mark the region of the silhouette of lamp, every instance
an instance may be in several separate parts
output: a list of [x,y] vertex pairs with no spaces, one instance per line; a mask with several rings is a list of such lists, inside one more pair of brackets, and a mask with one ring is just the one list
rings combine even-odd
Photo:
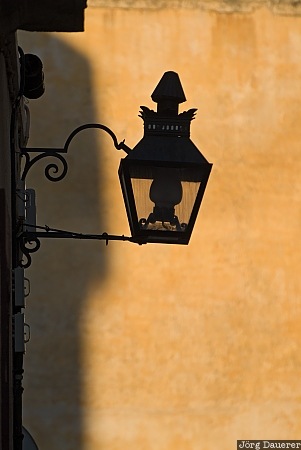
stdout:
[[141,140],[125,158],[120,161],[119,175],[132,236],[136,239],[141,239],[147,242],[188,244],[198,213],[212,166],[205,158],[190,139],[190,124],[195,115],[196,109],[192,109],[178,114],[179,104],[186,100],[178,74],[170,71],[165,73],[151,96],[152,100],[157,103],[157,113],[142,105],[141,110],[141,116],[144,122],[144,135]]
[[[190,139],[190,122],[194,119],[196,108],[178,114],[179,104],[186,100],[178,74],[174,72],[166,72],[151,96],[157,104],[157,113],[142,105],[140,115],[144,122],[144,136],[132,150],[123,141],[119,143],[114,133],[103,124],[85,124],[72,131],[62,148],[20,148],[20,154],[25,160],[20,181],[21,189],[17,190],[17,197],[24,200],[21,209],[21,213],[17,215],[16,234],[22,256],[16,255],[19,266],[27,268],[31,263],[31,254],[40,249],[40,238],[63,238],[105,240],[124,240],[140,244],[155,243],[188,244],[198,213],[212,166],[205,158]],[[120,163],[119,176],[131,232],[131,237],[111,235],[106,233],[98,234],[75,233],[46,226],[37,226],[35,222],[35,192],[31,189],[22,188],[28,173],[34,164],[45,158],[52,158],[52,162],[46,165],[44,172],[47,179],[51,181],[61,181],[67,173],[68,167],[65,157],[71,142],[79,132],[90,128],[99,129],[110,135],[116,149],[125,151],[127,155]]]

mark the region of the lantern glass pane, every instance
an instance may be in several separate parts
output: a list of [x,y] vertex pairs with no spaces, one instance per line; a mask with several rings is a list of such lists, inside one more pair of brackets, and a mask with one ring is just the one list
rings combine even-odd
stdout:
[[182,201],[175,207],[175,213],[179,220],[180,224],[188,224],[190,220],[191,215],[197,196],[201,183],[202,182],[188,182],[182,181],[182,185],[183,193]]
[[154,204],[150,199],[149,194],[151,185],[153,180],[149,179],[142,179],[132,178],[132,186],[133,192],[136,208],[138,220],[144,219],[146,220],[153,209]]
[[[179,203],[173,206],[172,211],[172,218],[164,216],[164,212],[162,217],[155,214],[156,208],[155,202],[151,200],[150,196],[151,189],[154,184],[154,180],[150,179],[145,179],[131,178],[132,186],[139,225],[141,229],[149,230],[185,232],[190,219],[200,186],[201,182],[183,181],[178,181],[181,187],[182,194]],[[164,198],[164,188],[166,192],[166,186],[162,185],[162,193]]]

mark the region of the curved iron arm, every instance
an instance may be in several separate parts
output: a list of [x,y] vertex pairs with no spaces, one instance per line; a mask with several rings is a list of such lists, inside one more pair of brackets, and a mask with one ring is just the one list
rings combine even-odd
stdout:
[[90,129],[92,128],[96,129],[100,129],[108,133],[111,137],[113,141],[114,145],[117,150],[123,150],[128,154],[130,153],[131,149],[125,144],[125,140],[124,140],[119,143],[116,136],[111,129],[104,125],[100,124],[85,124],[81,126],[80,126],[74,130],[72,132],[67,139],[64,146],[64,152],[67,153],[68,149],[69,146],[73,138],[80,132],[86,129]]
[[[29,171],[34,164],[40,160],[48,157],[55,158],[61,162],[61,169],[57,162],[52,162],[46,165],[44,172],[46,178],[50,181],[54,182],[62,180],[68,172],[68,166],[67,162],[62,154],[67,154],[69,146],[74,137],[80,132],[86,129],[101,129],[110,135],[117,150],[123,150],[128,154],[131,150],[125,143],[125,139],[119,143],[116,136],[111,129],[104,125],[95,123],[90,123],[79,126],[71,132],[62,148],[21,148],[21,156],[25,156],[25,163],[23,172],[21,176],[21,180],[25,180]],[[30,154],[33,153],[37,153],[39,154],[31,159]]]

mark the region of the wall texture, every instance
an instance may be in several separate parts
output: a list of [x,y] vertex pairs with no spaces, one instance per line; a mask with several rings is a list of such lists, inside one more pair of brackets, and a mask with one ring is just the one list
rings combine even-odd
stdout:
[[[76,35],[19,33],[19,42],[25,51],[37,53],[45,63],[46,93],[40,100],[30,102],[31,118],[31,145],[61,146],[72,129],[85,122],[100,122],[110,126],[131,148],[142,136],[142,121],[137,117],[140,105],[153,106],[150,95],[165,70],[179,72],[187,99],[183,109],[198,107],[198,114],[192,125],[192,138],[214,167],[189,247],[156,245],[138,246],[125,243],[53,242],[44,242],[27,275],[31,280],[31,293],[28,299],[27,318],[32,330],[32,338],[27,350],[25,373],[25,425],[33,434],[41,449],[116,450],[228,450],[236,448],[236,439],[300,439],[300,398],[301,240],[300,122],[301,118],[301,18],[290,9],[290,14],[275,14],[263,1],[247,11],[226,13],[191,2],[192,8],[174,7],[130,7],[138,2],[121,2],[129,7],[111,7],[109,2],[91,1],[86,13],[85,33]],[[38,223],[77,231],[127,234],[128,228],[117,176],[120,153],[114,150],[110,138],[98,131],[85,131],[70,148],[68,179],[53,185],[43,179],[42,168],[33,168],[28,185],[37,188]]]
[[265,7],[277,14],[291,15],[295,16],[301,14],[301,8],[300,1],[292,0],[207,0],[127,0],[89,0],[89,7],[121,8],[124,9],[151,9],[155,10],[162,9],[189,9],[211,11],[228,13],[239,12],[251,12],[261,8]]

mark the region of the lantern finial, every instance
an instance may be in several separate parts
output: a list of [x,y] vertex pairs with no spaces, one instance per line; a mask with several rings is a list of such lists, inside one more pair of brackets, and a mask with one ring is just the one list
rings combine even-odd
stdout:
[[152,100],[158,104],[157,108],[157,112],[165,116],[174,116],[178,115],[178,105],[186,101],[186,99],[180,80],[179,75],[175,72],[169,71],[165,72],[151,96]]

